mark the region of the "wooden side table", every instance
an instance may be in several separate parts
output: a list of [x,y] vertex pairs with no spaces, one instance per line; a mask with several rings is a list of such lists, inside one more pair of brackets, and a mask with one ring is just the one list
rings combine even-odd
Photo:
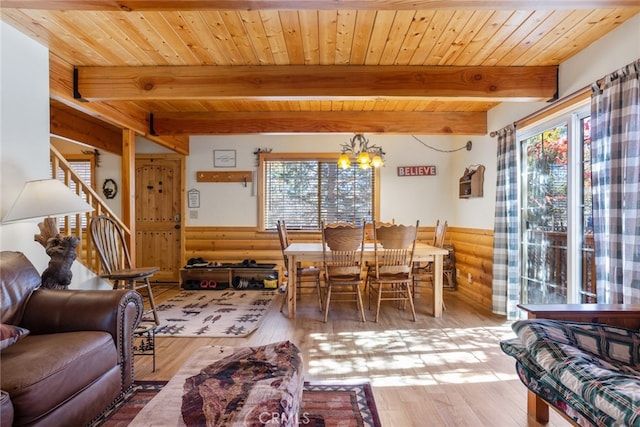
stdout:
[[[517,307],[528,313],[528,319],[548,319],[578,322],[599,323],[634,329],[640,329],[640,304],[519,304]],[[544,400],[532,392],[528,390],[528,415],[533,417],[542,424],[549,421],[549,406]]]

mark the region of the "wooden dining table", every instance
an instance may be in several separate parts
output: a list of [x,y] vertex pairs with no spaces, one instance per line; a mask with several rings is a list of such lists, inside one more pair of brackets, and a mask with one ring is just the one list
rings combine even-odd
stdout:
[[[284,254],[288,257],[288,280],[289,284],[286,292],[287,314],[290,319],[296,317],[297,291],[295,284],[297,282],[296,271],[296,266],[299,261],[304,264],[311,263],[321,268],[323,261],[323,254],[322,243],[316,242],[312,243],[292,243],[284,250]],[[422,243],[416,243],[413,256],[414,262],[433,262],[434,268],[434,289],[432,295],[433,317],[442,317],[443,299],[443,257],[449,253],[447,249],[440,248],[430,245]],[[363,257],[364,261],[375,262],[374,247],[374,243],[366,243],[364,248]]]

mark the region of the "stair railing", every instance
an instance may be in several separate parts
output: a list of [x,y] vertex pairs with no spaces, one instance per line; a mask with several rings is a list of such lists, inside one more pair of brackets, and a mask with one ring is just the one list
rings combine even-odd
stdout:
[[123,230],[127,239],[130,237],[130,230],[121,220],[106,204],[95,190],[85,183],[82,179],[72,168],[68,161],[51,145],[50,150],[52,178],[61,180],[80,197],[93,207],[95,211],[62,217],[58,221],[58,227],[61,233],[67,235],[74,235],[80,238],[80,242],[77,248],[78,260],[98,275],[101,271],[101,265],[98,253],[90,238],[88,228],[91,218],[100,215],[106,215],[114,219]]

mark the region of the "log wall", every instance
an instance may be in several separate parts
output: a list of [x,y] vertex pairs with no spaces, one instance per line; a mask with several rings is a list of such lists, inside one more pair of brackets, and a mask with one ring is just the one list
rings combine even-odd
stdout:
[[[230,262],[241,262],[246,259],[255,260],[259,263],[275,263],[282,269],[282,255],[276,231],[261,231],[254,227],[187,227],[185,231],[186,235],[186,245],[184,264],[190,258],[202,258],[207,261]],[[452,244],[455,249],[458,291],[486,308],[491,309],[491,292],[493,257],[493,230],[448,227],[445,244]],[[321,242],[321,234],[317,232],[303,232],[289,231],[290,240],[296,242]],[[429,243],[433,241],[435,227],[420,227],[418,235],[419,241]],[[471,282],[467,279],[471,273]]]

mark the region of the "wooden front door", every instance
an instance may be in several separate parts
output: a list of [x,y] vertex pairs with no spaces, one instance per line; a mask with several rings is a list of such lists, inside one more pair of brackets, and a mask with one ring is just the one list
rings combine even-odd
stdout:
[[136,187],[136,198],[135,202],[136,218],[136,264],[142,266],[157,266],[161,269],[153,276],[153,281],[174,282],[179,281],[179,271],[181,264],[183,222],[182,217],[182,175],[183,159],[164,155],[144,155],[136,157],[135,183]]

